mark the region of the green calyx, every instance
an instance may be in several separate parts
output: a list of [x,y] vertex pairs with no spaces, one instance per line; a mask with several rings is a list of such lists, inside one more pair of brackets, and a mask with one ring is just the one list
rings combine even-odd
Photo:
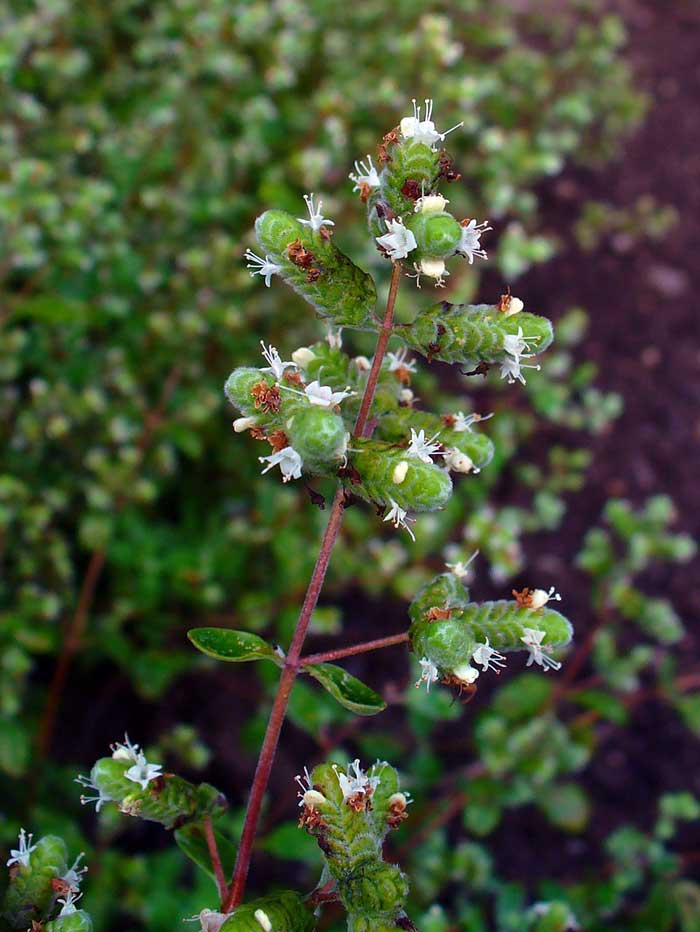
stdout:
[[553,327],[547,318],[526,312],[522,312],[509,316],[503,313],[494,305],[452,305],[445,301],[431,306],[420,312],[412,323],[397,327],[395,331],[408,346],[429,358],[450,363],[470,364],[482,361],[489,363],[502,362],[506,354],[505,337],[517,335],[520,330],[532,353],[541,353],[551,345],[553,338]]
[[30,927],[34,921],[39,922],[45,920],[55,905],[58,895],[51,883],[63,877],[68,870],[66,845],[60,837],[53,835],[48,835],[39,839],[28,858],[28,863],[14,863],[10,869],[10,878],[0,913],[0,917],[11,929],[23,932]]
[[42,928],[47,932],[92,932],[93,926],[91,918],[87,911],[77,909],[45,924]]
[[299,894],[293,891],[282,891],[275,894],[263,897],[241,905],[227,918],[220,928],[220,932],[283,932],[311,932],[316,924],[313,915]]
[[342,417],[329,409],[311,406],[298,411],[286,422],[285,431],[291,445],[301,456],[305,470],[314,473],[326,473],[337,468],[347,449],[348,433]]
[[439,176],[440,164],[440,154],[423,143],[410,140],[403,140],[388,147],[387,153],[390,157],[380,177],[381,187],[378,197],[386,200],[395,214],[404,215],[414,209],[416,198],[424,191],[431,191]]
[[349,490],[369,501],[388,507],[393,502],[406,511],[423,512],[441,509],[447,504],[452,492],[452,484],[449,474],[443,469],[433,463],[427,463],[415,457],[407,456],[405,450],[381,441],[353,438],[348,453],[348,462]]
[[334,245],[327,225],[315,231],[284,211],[275,209],[265,212],[256,220],[256,235],[261,247],[278,268],[283,280],[313,306],[322,317],[329,318],[337,325],[371,330],[376,296],[376,289],[372,278],[358,267]]
[[457,248],[460,244],[462,229],[458,221],[449,213],[444,211],[436,212],[420,212],[416,213],[406,221],[406,225],[414,234],[417,244],[417,251],[412,252],[410,257],[413,262],[425,257],[446,258],[455,255]]
[[456,419],[453,415],[439,416],[428,412],[418,411],[411,408],[401,408],[378,419],[376,434],[380,439],[395,443],[406,442],[412,427],[416,431],[424,430],[426,437],[436,437],[445,451],[456,450],[470,459],[474,469],[479,470],[490,464],[494,454],[494,446],[489,437],[471,428],[464,430],[455,430]]

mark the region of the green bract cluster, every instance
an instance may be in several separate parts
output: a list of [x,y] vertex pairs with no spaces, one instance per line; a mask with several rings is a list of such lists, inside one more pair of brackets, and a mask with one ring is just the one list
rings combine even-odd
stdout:
[[411,928],[403,908],[409,891],[407,878],[396,865],[385,863],[382,854],[383,842],[389,831],[398,827],[405,817],[409,798],[400,791],[398,773],[386,762],[378,762],[365,773],[357,759],[346,768],[330,763],[319,765],[303,779],[299,778],[302,813],[300,824],[317,839],[335,890],[347,913],[349,932],[369,932]]
[[313,914],[300,895],[292,891],[283,891],[276,894],[253,900],[236,908],[220,926],[220,932],[283,932],[311,932],[316,926]]

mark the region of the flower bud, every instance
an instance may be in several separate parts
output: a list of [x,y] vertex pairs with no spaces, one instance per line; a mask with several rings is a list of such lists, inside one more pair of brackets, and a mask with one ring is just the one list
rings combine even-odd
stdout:
[[253,417],[242,417],[233,421],[233,428],[236,433],[245,432],[258,423],[258,419]]
[[301,369],[306,369],[311,361],[315,359],[315,355],[309,347],[301,347],[292,353],[291,357],[294,363]]

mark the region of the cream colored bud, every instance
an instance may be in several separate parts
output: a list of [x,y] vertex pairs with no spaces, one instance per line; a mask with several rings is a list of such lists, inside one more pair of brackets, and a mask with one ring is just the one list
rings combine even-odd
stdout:
[[416,204],[415,211],[423,213],[434,213],[443,212],[449,201],[441,195],[428,195],[420,198]]
[[408,803],[407,797],[402,792],[396,792],[389,797],[388,802],[389,808],[393,808],[401,810],[405,809]]
[[315,809],[326,804],[327,800],[323,794],[316,790],[310,789],[304,793],[302,799],[303,805],[311,809]]
[[414,395],[413,391],[409,388],[402,388],[399,394],[399,398],[402,403],[409,404],[414,400]]
[[510,296],[509,300],[505,302],[505,307],[503,311],[504,316],[509,317],[521,312],[524,308],[524,302],[520,299],[514,296]]
[[395,467],[392,474],[392,482],[397,485],[401,484],[405,479],[408,471],[409,465],[408,461],[402,460]]
[[363,372],[367,371],[371,368],[371,364],[369,359],[365,356],[358,356],[354,358],[354,362],[358,369]]
[[292,361],[301,369],[306,369],[311,362],[316,358],[315,354],[307,347],[302,347],[292,352],[291,357]]
[[446,454],[444,458],[444,463],[447,468],[456,472],[467,474],[473,471],[478,472],[479,470],[475,468],[473,461],[467,455],[456,449],[451,449]]
[[436,258],[423,258],[420,263],[420,269],[422,273],[429,277],[437,279],[441,279],[445,272],[445,263],[442,259]]
[[254,913],[254,918],[265,932],[272,932],[272,923],[268,915],[261,909],[257,909]]
[[233,423],[234,432],[238,433],[245,432],[258,423],[256,418],[252,417],[243,417],[235,420]]
[[454,676],[465,684],[470,685],[474,683],[479,676],[479,671],[467,663],[468,664],[463,664],[457,667],[452,671]]

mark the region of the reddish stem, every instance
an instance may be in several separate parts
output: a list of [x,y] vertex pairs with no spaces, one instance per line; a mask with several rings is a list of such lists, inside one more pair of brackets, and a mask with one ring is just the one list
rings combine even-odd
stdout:
[[301,658],[300,664],[304,666],[313,665],[336,660],[349,656],[376,650],[406,642],[409,638],[408,631],[398,634],[365,642],[342,648],[334,649],[306,656]]
[[211,817],[207,816],[203,821],[204,832],[211,861],[214,870],[218,891],[222,905],[227,895],[228,889],[215,836]]
[[[345,503],[345,491],[340,485],[336,492],[317,560],[312,574],[293,637],[280,678],[252,783],[234,871],[229,892],[223,907],[225,912],[230,912],[238,906],[243,898],[257,826],[292,688],[300,666],[301,651],[313,610],[317,603],[335,542],[341,527]],[[368,418],[385,352],[392,329],[393,316],[400,275],[400,264],[394,263],[385,314],[353,433],[357,437],[366,436]]]

